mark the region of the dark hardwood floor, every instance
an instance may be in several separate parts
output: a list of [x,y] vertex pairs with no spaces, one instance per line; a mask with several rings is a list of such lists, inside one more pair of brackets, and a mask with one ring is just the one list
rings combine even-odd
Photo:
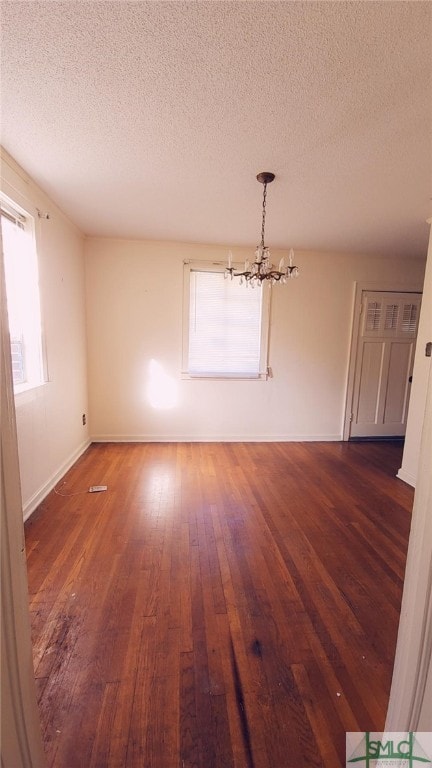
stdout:
[[[382,730],[388,701],[401,598],[413,491],[394,476],[401,463],[402,445],[393,443],[356,443],[186,444],[94,444],[68,473],[59,489],[63,496],[51,493],[26,524],[26,535],[34,659],[43,734],[49,767],[66,768],[334,768],[345,765],[345,731]],[[106,493],[86,493],[89,485],[108,484]]]

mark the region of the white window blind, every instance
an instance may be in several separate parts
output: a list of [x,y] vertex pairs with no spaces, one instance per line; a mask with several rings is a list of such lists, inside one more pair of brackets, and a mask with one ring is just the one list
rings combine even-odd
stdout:
[[381,303],[368,301],[367,307],[366,326],[366,331],[374,331],[379,329],[381,320]]
[[415,304],[405,304],[403,309],[402,332],[407,333],[414,334],[417,329],[417,324],[418,306]]
[[386,304],[386,311],[385,324],[384,326],[385,330],[393,330],[397,328],[398,319],[399,313],[399,304]]
[[266,373],[266,324],[263,309],[263,287],[248,288],[237,279],[226,279],[222,268],[209,269],[189,269],[189,305],[186,371],[190,376],[225,377],[258,377]]

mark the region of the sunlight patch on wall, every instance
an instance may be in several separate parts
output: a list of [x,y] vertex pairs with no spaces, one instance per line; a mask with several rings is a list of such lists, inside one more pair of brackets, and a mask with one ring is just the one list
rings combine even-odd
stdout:
[[178,385],[176,381],[173,377],[166,373],[162,365],[153,358],[149,364],[149,378],[147,388],[147,395],[149,403],[154,408],[160,410],[168,410],[176,407],[178,403]]

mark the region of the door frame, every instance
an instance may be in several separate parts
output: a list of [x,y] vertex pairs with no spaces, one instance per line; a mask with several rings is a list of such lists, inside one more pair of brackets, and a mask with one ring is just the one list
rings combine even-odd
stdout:
[[400,616],[400,620],[390,696],[385,728],[386,732],[429,730],[432,712],[432,567],[432,517],[430,513],[432,506],[432,479],[430,471],[432,452],[432,367],[429,373],[420,452],[418,481],[416,486]]
[[343,423],[343,441],[348,441],[350,437],[351,417],[353,405],[355,374],[359,340],[362,300],[362,293],[368,291],[404,293],[423,293],[423,284],[419,282],[414,283],[382,282],[367,282],[355,281],[353,292],[353,308],[348,368],[347,376],[346,393]]
[[16,427],[14,395],[13,391],[9,334],[6,311],[6,297],[0,232],[0,384],[1,429],[0,452],[1,561],[1,669],[2,675],[1,706],[1,765],[25,768],[45,768],[46,762],[43,747],[33,665],[25,547]]

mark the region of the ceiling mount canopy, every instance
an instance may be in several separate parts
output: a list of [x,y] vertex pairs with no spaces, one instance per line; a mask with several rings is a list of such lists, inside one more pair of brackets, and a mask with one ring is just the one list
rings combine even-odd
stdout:
[[277,269],[271,264],[271,256],[269,248],[265,244],[265,230],[267,185],[275,180],[275,174],[271,172],[260,172],[256,178],[264,187],[263,192],[262,215],[261,240],[255,251],[255,259],[252,265],[246,259],[243,271],[236,271],[236,268],[232,266],[232,255],[230,251],[228,258],[228,265],[226,269],[226,276],[230,275],[231,279],[234,277],[240,277],[240,282],[245,282],[252,285],[261,284],[264,280],[268,280],[273,284],[280,282],[285,284],[288,279],[298,277],[299,273],[298,267],[293,264],[294,253],[292,248],[289,253],[289,263],[286,265],[284,256],[280,261]]
[[261,172],[256,177],[259,182],[266,185],[272,182],[275,178],[275,174],[274,174],[270,172]]

